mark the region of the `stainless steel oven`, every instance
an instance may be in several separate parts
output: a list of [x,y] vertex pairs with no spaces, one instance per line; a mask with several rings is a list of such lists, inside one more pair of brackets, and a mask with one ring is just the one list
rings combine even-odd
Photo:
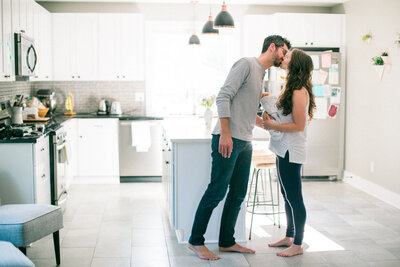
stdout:
[[34,39],[20,33],[14,33],[15,51],[15,68],[16,76],[32,76],[35,74],[35,70],[37,62],[37,56],[36,51],[34,45]]
[[68,141],[67,132],[63,126],[54,131],[50,133],[50,152],[51,160],[50,158],[51,181],[51,204],[59,206],[65,211],[67,197],[68,195],[66,185],[66,175],[67,165],[69,164],[67,151]]

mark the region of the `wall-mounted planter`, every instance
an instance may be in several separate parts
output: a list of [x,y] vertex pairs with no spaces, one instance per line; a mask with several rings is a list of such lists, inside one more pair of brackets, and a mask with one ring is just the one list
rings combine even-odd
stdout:
[[373,65],[374,68],[377,74],[379,79],[381,80],[383,79],[383,75],[385,70],[385,66],[383,65]]
[[372,35],[370,31],[367,35],[366,33],[362,38],[362,41],[368,44],[370,44],[372,40]]

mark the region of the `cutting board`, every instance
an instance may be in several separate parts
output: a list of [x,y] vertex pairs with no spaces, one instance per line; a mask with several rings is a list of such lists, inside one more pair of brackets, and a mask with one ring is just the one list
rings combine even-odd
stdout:
[[45,122],[51,119],[48,117],[43,118],[39,117],[35,119],[27,119],[29,118],[22,120],[25,122]]

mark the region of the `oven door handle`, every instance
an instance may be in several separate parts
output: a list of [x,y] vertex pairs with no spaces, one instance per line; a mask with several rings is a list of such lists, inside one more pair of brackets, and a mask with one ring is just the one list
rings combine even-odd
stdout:
[[66,142],[64,142],[60,145],[56,145],[56,147],[57,151],[61,150],[65,147],[66,143],[65,145]]
[[61,195],[59,197],[56,204],[58,205],[56,206],[59,206],[67,200],[68,193],[67,191],[63,191]]

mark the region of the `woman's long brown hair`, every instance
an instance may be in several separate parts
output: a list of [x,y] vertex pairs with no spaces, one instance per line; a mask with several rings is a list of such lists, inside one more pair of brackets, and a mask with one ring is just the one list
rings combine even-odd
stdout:
[[309,107],[308,111],[309,119],[310,121],[312,119],[315,108],[315,98],[312,91],[312,84],[311,77],[313,69],[313,63],[311,57],[303,51],[295,48],[292,52],[291,59],[288,65],[288,74],[286,78],[286,82],[285,86],[284,91],[279,98],[277,104],[277,108],[282,109],[285,116],[292,113],[293,99],[292,99],[294,90],[300,90],[304,87],[307,91],[309,95]]

